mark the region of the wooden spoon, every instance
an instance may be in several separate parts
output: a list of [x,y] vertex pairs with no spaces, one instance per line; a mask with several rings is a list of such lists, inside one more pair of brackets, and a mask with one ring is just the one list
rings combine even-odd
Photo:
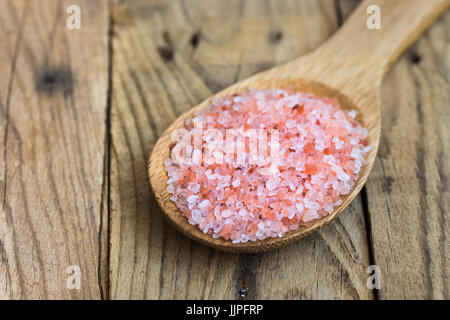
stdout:
[[[188,237],[207,245],[224,251],[239,252],[261,252],[283,246],[308,234],[334,219],[343,211],[358,194],[366,181],[374,163],[379,142],[381,124],[380,119],[380,103],[379,90],[384,76],[392,64],[407,47],[411,45],[430,24],[450,6],[450,0],[366,0],[361,3],[345,24],[334,36],[313,52],[291,62],[258,74],[232,85],[216,94],[215,98],[245,91],[251,87],[262,89],[289,87],[297,91],[312,92],[317,96],[336,97],[345,109],[357,110],[359,116],[358,121],[369,131],[368,140],[372,147],[367,156],[368,164],[363,167],[355,184],[350,193],[342,197],[343,202],[329,215],[285,234],[283,238],[272,238],[259,241],[235,244],[221,238],[215,239],[187,221],[175,204],[169,199],[170,195],[166,190],[168,177],[163,163],[170,155],[171,135],[173,131],[182,127],[186,119],[209,105],[211,98],[204,101],[177,119],[164,133],[156,143],[150,158],[149,171],[150,183],[156,198],[168,221]],[[373,5],[377,5],[380,10],[381,29],[368,29],[367,20],[375,13]]]

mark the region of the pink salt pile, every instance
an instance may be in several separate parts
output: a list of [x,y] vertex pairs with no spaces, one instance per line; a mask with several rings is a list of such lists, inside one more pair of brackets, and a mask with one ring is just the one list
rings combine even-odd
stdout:
[[[365,162],[364,158],[370,148],[366,139],[369,132],[355,120],[356,112],[342,110],[337,100],[326,98],[318,98],[311,94],[280,89],[262,90],[251,90],[242,94],[229,96],[221,99],[214,99],[209,107],[186,122],[184,130],[177,135],[170,157],[164,163],[169,176],[167,190],[175,203],[191,224],[196,225],[204,232],[215,238],[221,237],[234,243],[260,240],[271,237],[282,237],[285,233],[329,214],[342,202],[340,196],[350,192],[361,169]],[[257,132],[258,143],[267,142],[267,157],[253,162],[256,148],[264,150],[262,144],[252,144],[246,132]],[[243,133],[244,141],[238,135],[227,141],[230,129]],[[228,149],[228,141],[236,144],[234,149]],[[236,150],[235,154],[229,154],[229,150]],[[195,137],[201,131],[200,139]]]

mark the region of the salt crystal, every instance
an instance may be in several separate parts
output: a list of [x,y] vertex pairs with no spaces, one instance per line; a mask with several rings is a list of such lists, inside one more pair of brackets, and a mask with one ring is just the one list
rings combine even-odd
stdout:
[[220,212],[220,207],[218,206],[214,208],[214,214],[216,218],[220,218],[221,217]]
[[287,120],[285,125],[287,126],[285,127],[289,129],[295,127],[296,125],[296,121],[291,119],[289,119],[290,120]]
[[316,140],[315,145],[315,149],[321,151],[323,151],[325,149],[325,145],[324,141],[320,140]]
[[209,206],[210,205],[210,201],[206,199],[202,201],[199,204],[199,208],[203,209]]
[[232,186],[236,188],[237,187],[240,185],[240,179],[237,179],[232,182]]
[[367,146],[364,148],[363,147],[363,152],[364,154],[371,150],[373,148],[369,145]]
[[337,178],[342,181],[347,182],[350,180],[349,174],[348,176],[344,171],[340,170],[337,173]]
[[351,156],[351,157],[356,159],[360,157],[361,151],[359,149],[356,148],[352,149],[350,156]]
[[337,150],[341,149],[344,144],[344,141],[340,140],[337,136],[333,138],[333,141],[335,145],[335,147]]
[[200,185],[199,184],[194,182],[195,183],[189,183],[188,187],[188,191],[189,190],[195,193],[198,193],[200,189]]
[[270,191],[274,190],[277,186],[279,181],[276,177],[272,177],[268,179],[266,183],[266,188]]
[[240,210],[239,211],[239,216],[243,217],[247,215],[248,214],[246,209],[242,209]]
[[248,241],[249,239],[249,238],[246,234],[242,234],[240,238],[240,242],[244,243]]
[[192,219],[195,221],[199,222],[201,218],[201,212],[199,210],[193,209],[191,212]]
[[202,152],[200,150],[196,149],[195,149],[192,154],[192,160],[193,164],[199,164],[202,157]]
[[230,210],[225,210],[223,211],[222,212],[222,217],[227,218],[229,217],[234,213]]
[[198,196],[194,195],[190,195],[192,196],[187,197],[187,202],[190,204],[194,203],[198,198]]
[[358,113],[354,110],[353,110],[349,112],[348,111],[348,115],[352,118],[355,118],[357,114]]

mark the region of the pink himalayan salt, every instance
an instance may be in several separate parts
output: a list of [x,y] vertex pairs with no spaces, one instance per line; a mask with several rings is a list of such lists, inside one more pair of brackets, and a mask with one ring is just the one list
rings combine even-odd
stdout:
[[[356,112],[342,110],[336,99],[318,98],[311,94],[280,89],[262,90],[251,90],[242,94],[213,100],[212,104],[193,119],[188,119],[185,126],[190,139],[194,137],[193,121],[201,120],[203,132],[213,128],[225,133],[225,129],[233,128],[256,129],[278,128],[280,147],[280,162],[273,175],[262,175],[256,164],[216,163],[206,163],[196,149],[192,154],[196,161],[185,163],[179,161],[174,150],[183,142],[179,140],[173,149],[171,157],[164,162],[169,176],[167,191],[171,194],[171,198],[192,225],[196,225],[205,233],[211,234],[215,238],[222,237],[235,243],[260,240],[271,237],[281,237],[287,232],[332,213],[334,207],[342,203],[340,196],[350,192],[361,169],[365,162],[364,157],[370,148],[366,140],[368,132],[355,120]],[[203,154],[208,147],[207,137],[202,136]],[[248,160],[249,152],[247,145],[244,149]],[[225,146],[221,152],[225,160]]]

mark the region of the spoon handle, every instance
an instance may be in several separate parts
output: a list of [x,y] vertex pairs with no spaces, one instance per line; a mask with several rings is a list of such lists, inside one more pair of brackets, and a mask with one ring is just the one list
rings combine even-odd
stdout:
[[328,41],[317,50],[322,56],[329,57],[339,66],[342,61],[342,68],[347,67],[349,62],[354,69],[352,74],[370,74],[370,78],[360,79],[364,81],[370,81],[375,85],[380,85],[384,76],[391,66],[406,48],[410,46],[450,5],[450,0],[365,0],[358,7],[340,30]]

